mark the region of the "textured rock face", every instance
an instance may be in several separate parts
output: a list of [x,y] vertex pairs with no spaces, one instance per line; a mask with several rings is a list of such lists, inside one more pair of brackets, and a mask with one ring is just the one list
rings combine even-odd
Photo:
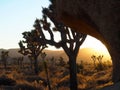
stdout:
[[120,50],[120,0],[56,0],[55,4],[56,6],[55,10],[57,13],[57,17],[64,23],[70,27],[82,33],[85,33],[93,36],[97,38],[103,42],[107,47],[110,54],[112,58],[113,64],[113,81],[116,82],[120,81],[120,54],[119,56]]

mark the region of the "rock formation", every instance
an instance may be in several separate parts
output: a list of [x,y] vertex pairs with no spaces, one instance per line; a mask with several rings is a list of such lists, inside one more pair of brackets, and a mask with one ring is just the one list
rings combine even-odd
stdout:
[[116,82],[120,81],[120,44],[120,0],[53,0],[54,2],[55,8],[56,6],[55,10],[57,17],[57,18],[65,24],[77,31],[79,32],[88,34],[102,41],[107,47],[110,54],[112,58],[113,66],[113,82],[118,83]]

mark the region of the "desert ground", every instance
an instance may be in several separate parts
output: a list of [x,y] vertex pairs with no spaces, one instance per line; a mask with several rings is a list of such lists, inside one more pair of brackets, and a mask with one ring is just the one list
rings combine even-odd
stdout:
[[[50,57],[46,57],[45,61],[46,63],[47,69],[44,65],[44,64],[40,57],[39,60],[39,73],[37,76],[34,72],[34,68],[30,62],[30,61],[25,58],[24,59],[22,63],[18,63],[16,58],[18,57],[20,56],[18,56],[14,58],[8,59],[7,67],[5,69],[2,61],[0,64],[0,90],[49,90],[48,81],[49,79],[49,83],[51,90],[70,90],[69,87],[69,67],[68,62],[62,52],[58,54],[57,57],[53,55],[55,51],[47,51],[46,54]],[[101,64],[100,62],[96,60],[95,64],[94,62],[89,56],[90,62],[85,62],[87,61],[82,59],[77,61],[80,61],[78,62],[77,63],[77,71],[78,89],[81,90],[98,90],[104,87],[105,86],[111,85],[113,84],[111,79],[112,77],[112,65],[111,61],[107,60],[106,61],[102,59],[101,60]],[[53,54],[49,55],[49,54],[53,52]],[[46,68],[47,70],[47,75],[46,72]],[[11,56],[13,55],[11,54],[10,54]],[[48,74],[48,78],[47,76]],[[26,61],[28,62],[25,62]]]

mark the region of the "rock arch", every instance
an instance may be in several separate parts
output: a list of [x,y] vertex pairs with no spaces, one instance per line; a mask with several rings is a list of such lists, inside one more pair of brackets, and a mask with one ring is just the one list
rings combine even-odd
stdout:
[[112,58],[113,66],[113,82],[118,83],[116,82],[120,81],[120,45],[120,0],[54,0],[55,2],[55,7],[56,5],[55,11],[57,15],[57,18],[70,27],[75,29],[75,30],[79,32],[88,34],[102,41],[106,46]]

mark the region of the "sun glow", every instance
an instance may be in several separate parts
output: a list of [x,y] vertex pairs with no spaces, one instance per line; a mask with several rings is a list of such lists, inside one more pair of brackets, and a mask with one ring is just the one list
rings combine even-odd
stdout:
[[106,47],[102,42],[97,39],[93,37],[88,35],[85,41],[84,41],[82,46],[80,47],[83,48],[87,48],[85,47],[92,48],[93,48],[100,51],[107,52],[108,52],[107,48]]
[[85,41],[81,47],[82,48],[89,47],[90,48],[94,48],[94,49],[106,52],[108,52],[107,48],[106,47],[102,42],[91,36],[87,36],[86,40]]
[[94,46],[94,50],[95,48],[96,50],[108,53],[108,51],[105,45],[103,44],[99,41],[99,42],[93,44],[96,44],[92,46]]
[[[100,41],[93,37],[89,36],[88,35],[85,41],[81,47],[82,48],[91,48],[95,51],[94,54],[97,55],[103,55],[107,58],[105,59],[111,59],[110,55],[105,45]],[[94,52],[89,51],[92,53]]]

